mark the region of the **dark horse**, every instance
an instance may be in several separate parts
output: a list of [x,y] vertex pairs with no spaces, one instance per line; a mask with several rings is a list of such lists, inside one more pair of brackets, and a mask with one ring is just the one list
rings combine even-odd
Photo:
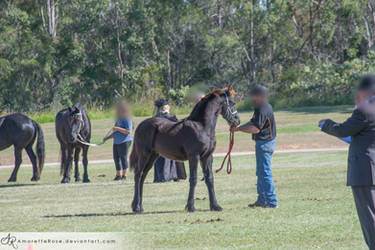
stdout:
[[89,146],[81,143],[81,142],[88,143],[90,142],[91,134],[91,124],[86,112],[82,106],[78,103],[70,107],[62,110],[56,115],[55,128],[57,138],[60,144],[61,158],[61,173],[63,176],[61,183],[70,183],[70,176],[72,167],[73,155],[74,153],[75,172],[74,176],[76,182],[80,181],[79,172],[79,156],[82,148],[83,154],[82,162],[84,167],[83,182],[90,182],[87,170],[88,161],[87,156]]
[[[2,117],[0,117],[0,150],[3,150],[13,145],[14,147],[15,163],[15,167],[8,181],[9,182],[15,182],[17,177],[17,173],[21,163],[22,163],[22,150],[25,149],[29,157],[33,167],[33,175],[30,181],[38,181],[43,168],[45,156],[45,147],[43,133],[41,128],[38,123],[37,123],[25,115],[16,113]],[[32,148],[36,138],[37,138],[36,150],[37,156],[35,154]]]
[[134,212],[139,213],[143,211],[142,203],[143,189],[144,181],[156,158],[160,155],[172,160],[181,161],[189,160],[190,178],[190,189],[186,209],[190,212],[195,212],[194,201],[194,191],[197,181],[197,168],[199,160],[203,170],[210,200],[210,209],[214,211],[221,211],[222,209],[218,204],[215,196],[214,187],[214,180],[212,170],[213,154],[216,144],[215,128],[219,114],[223,116],[231,126],[236,126],[240,124],[240,120],[235,107],[234,96],[234,90],[230,86],[223,89],[216,90],[205,96],[201,101],[197,103],[189,116],[183,120],[176,122],[171,121],[167,119],[155,117],[147,119],[140,123],[135,132],[133,149],[130,158],[130,167],[135,170],[135,185],[134,198],[132,204],[132,208]]

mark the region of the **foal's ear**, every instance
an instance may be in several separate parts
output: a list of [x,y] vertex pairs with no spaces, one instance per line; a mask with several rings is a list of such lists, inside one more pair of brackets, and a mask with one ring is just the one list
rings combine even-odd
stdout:
[[232,86],[232,84],[229,84],[227,87],[227,92],[228,92],[230,96],[234,96],[235,94],[235,92]]

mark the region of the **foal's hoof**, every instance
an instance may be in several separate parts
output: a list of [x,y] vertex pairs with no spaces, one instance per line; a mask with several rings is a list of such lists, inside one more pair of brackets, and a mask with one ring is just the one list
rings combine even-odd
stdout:
[[31,181],[35,182],[33,181],[39,181],[39,177],[34,176],[31,178]]
[[7,180],[9,181],[7,182],[16,182],[16,178],[11,178]]
[[90,183],[90,180],[88,178],[84,178],[83,181],[83,183]]
[[81,181],[80,177],[75,177],[75,182],[80,182]]
[[138,214],[139,213],[143,213],[144,210],[142,206],[138,205],[135,205],[134,199],[131,204],[131,207],[133,212]]
[[223,210],[222,207],[217,204],[215,205],[210,206],[210,210],[213,211],[218,211],[219,212]]
[[143,211],[144,211],[142,207],[138,206],[134,208],[133,207],[133,212],[137,214],[143,213]]
[[64,184],[70,183],[70,178],[66,177],[62,179],[61,183]]
[[195,212],[195,208],[194,205],[186,205],[185,207],[185,211],[190,212]]

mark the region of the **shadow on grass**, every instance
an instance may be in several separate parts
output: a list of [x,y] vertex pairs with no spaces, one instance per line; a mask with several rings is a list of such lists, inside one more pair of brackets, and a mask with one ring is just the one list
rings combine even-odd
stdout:
[[38,184],[7,184],[3,185],[0,185],[0,188],[9,188],[16,187],[31,186],[35,186]]
[[[83,217],[92,217],[111,216],[122,216],[139,215],[143,215],[162,214],[166,214],[183,213],[187,213],[186,211],[182,210],[172,210],[170,211],[160,211],[144,212],[140,214],[139,213],[129,212],[109,213],[95,213],[79,214],[75,214],[55,215],[48,215],[42,217],[44,218],[64,218]],[[208,209],[196,209],[196,212],[210,212],[210,210]]]

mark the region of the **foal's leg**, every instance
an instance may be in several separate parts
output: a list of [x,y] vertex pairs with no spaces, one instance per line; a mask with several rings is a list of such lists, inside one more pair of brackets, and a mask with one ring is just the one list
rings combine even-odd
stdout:
[[88,149],[90,147],[86,146],[83,146],[83,157],[82,161],[84,169],[83,180],[84,183],[89,183],[90,181],[88,177],[88,169],[87,171],[88,163],[88,157],[87,159]]
[[69,146],[68,147],[65,151],[66,156],[65,154],[66,159],[64,168],[64,172],[63,181],[62,179],[61,183],[69,183],[70,181],[71,170],[72,166],[73,156],[73,152],[74,148]]
[[75,167],[74,172],[75,170],[74,174],[75,180],[77,182],[81,181],[79,174],[79,157],[81,149],[80,147],[76,147],[75,149],[74,156],[74,161]]
[[189,164],[190,176],[189,180],[190,184],[189,194],[187,204],[185,208],[188,212],[193,212],[195,211],[194,202],[194,195],[195,187],[197,183],[197,167],[199,159],[199,155],[193,155],[189,160]]
[[209,195],[210,205],[210,209],[213,211],[222,211],[222,208],[218,205],[215,194],[214,187],[214,180],[213,176],[212,169],[213,156],[211,155],[206,158],[201,159],[201,164],[202,170],[203,168],[205,182],[207,186]]
[[143,198],[143,188],[144,182],[150,169],[151,169],[155,161],[159,154],[153,153],[149,156],[149,158],[143,171],[141,176],[140,183],[140,202],[139,200],[141,212],[143,212],[143,204],[142,206]]
[[17,174],[20,166],[22,162],[22,148],[18,147],[15,146],[14,149],[15,163],[15,167],[8,181],[9,182],[15,182],[17,178]]
[[29,157],[32,164],[33,171],[33,175],[31,179],[31,181],[38,181],[40,177],[39,172],[37,166],[37,159],[35,154],[32,148],[32,145],[28,145],[26,148],[26,151]]
[[134,180],[135,184],[134,185],[134,196],[131,207],[134,213],[141,213],[142,211],[140,203],[140,181],[143,170],[141,167],[143,167],[140,163],[140,159],[138,159],[137,164],[136,168],[135,166]]

